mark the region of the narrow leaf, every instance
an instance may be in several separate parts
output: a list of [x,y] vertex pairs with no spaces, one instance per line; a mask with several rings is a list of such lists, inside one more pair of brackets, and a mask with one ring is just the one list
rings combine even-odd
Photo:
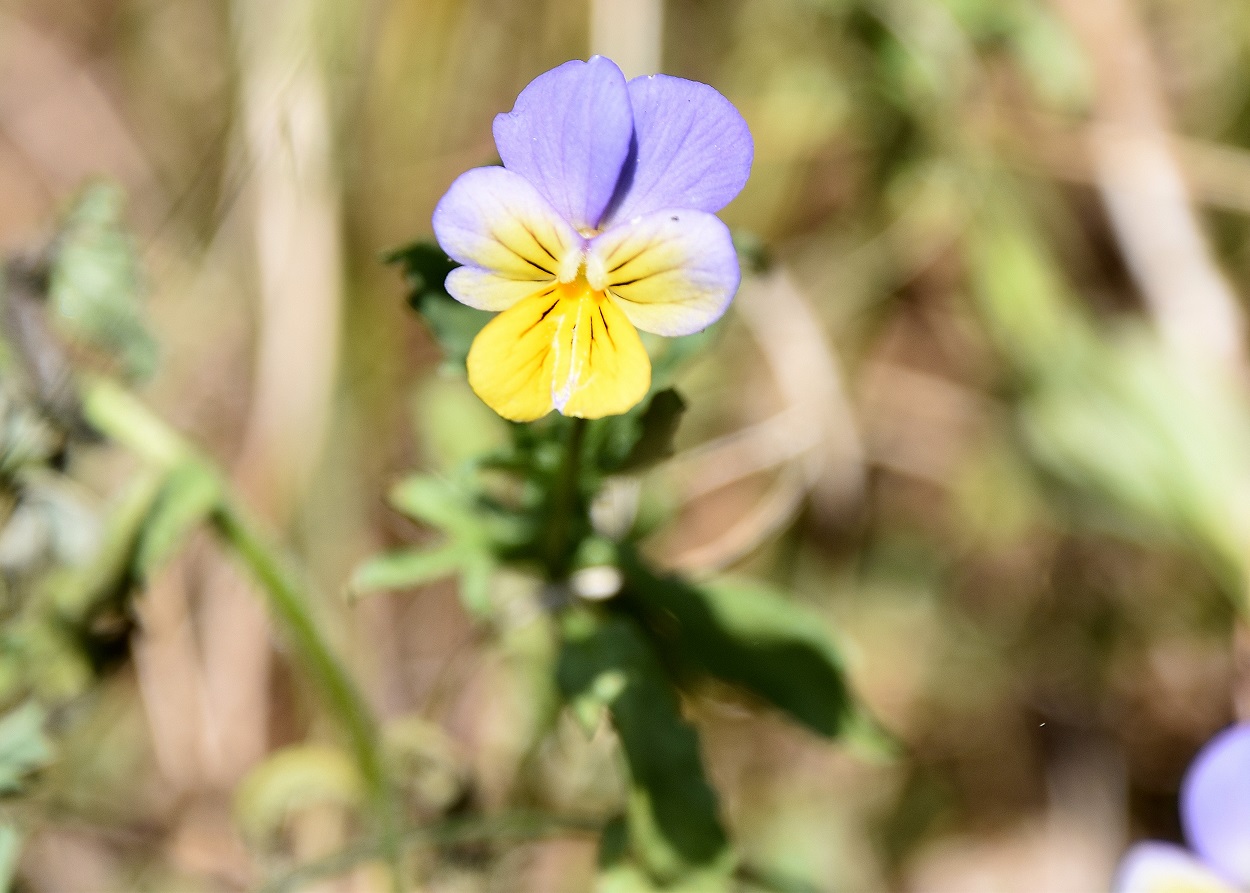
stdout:
[[0,893],[7,893],[11,890],[16,873],[22,845],[22,836],[13,825],[5,824],[0,826]]
[[452,542],[428,549],[397,551],[375,556],[365,561],[353,573],[349,587],[352,595],[363,595],[383,591],[412,588],[454,575],[465,559],[466,551],[460,544]]
[[716,797],[704,776],[696,733],[682,718],[676,697],[658,660],[639,628],[629,619],[615,616],[602,621],[584,613],[572,613],[565,618],[563,643],[557,669],[557,679],[566,700],[611,696],[608,705],[630,771],[631,787],[627,816],[631,849],[652,875],[668,882],[718,862],[726,851],[726,837],[718,819]]
[[48,763],[52,756],[51,746],[43,731],[46,716],[43,708],[32,701],[13,709],[0,720],[0,793],[12,793],[20,789],[26,776]]
[[399,482],[390,492],[389,501],[398,510],[411,518],[456,535],[475,537],[479,534],[479,524],[467,500],[467,496],[448,481],[428,475],[412,475]]

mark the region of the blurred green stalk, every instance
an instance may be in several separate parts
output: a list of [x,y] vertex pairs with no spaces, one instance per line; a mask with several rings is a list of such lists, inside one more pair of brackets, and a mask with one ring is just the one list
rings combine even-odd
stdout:
[[587,419],[573,417],[565,446],[565,451],[552,488],[549,505],[549,517],[545,547],[545,561],[549,579],[553,582],[562,581],[569,573],[575,521],[585,511],[581,503],[580,477],[587,425]]
[[[327,705],[347,733],[355,759],[368,790],[371,810],[377,822],[382,854],[390,866],[394,890],[402,892],[401,867],[402,839],[398,813],[385,763],[379,729],[360,690],[319,629],[303,588],[291,568],[291,563],[224,484],[210,517],[214,529],[248,569],[267,597],[268,603],[311,675]],[[208,474],[220,475],[196,450],[124,388],[108,379],[86,380],[80,393],[84,415],[96,430],[155,465],[171,470],[188,462],[201,466]]]

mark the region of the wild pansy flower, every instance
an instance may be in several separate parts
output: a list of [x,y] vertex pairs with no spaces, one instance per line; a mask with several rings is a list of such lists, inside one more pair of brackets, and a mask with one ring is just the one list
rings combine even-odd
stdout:
[[1131,849],[1121,866],[1114,891],[1120,893],[1250,893],[1250,722],[1226,728],[1205,745],[1187,771],[1181,787],[1181,819],[1184,835],[1194,852],[1170,844],[1158,842],[1139,843]]
[[615,63],[597,55],[587,62],[571,61],[537,77],[521,92],[511,113],[496,116],[492,132],[504,167],[475,168],[458,177],[436,208],[432,224],[443,251],[462,265],[448,276],[445,287],[454,298],[474,308],[501,312],[478,333],[467,358],[469,382],[476,393],[500,415],[519,422],[537,419],[554,409],[568,416],[595,418],[624,412],[642,400],[650,386],[651,364],[637,330],[668,336],[688,335],[707,327],[724,313],[740,282],[738,261],[727,227],[714,215],[740,192],[749,174],[754,148],[746,123],[729,101],[709,85],[660,74],[627,81]]

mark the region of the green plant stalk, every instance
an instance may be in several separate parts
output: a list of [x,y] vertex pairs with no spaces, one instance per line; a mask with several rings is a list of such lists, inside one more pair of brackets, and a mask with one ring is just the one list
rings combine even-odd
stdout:
[[388,776],[377,726],[362,695],[318,628],[302,590],[289,567],[257,525],[232,497],[226,495],[213,514],[215,528],[248,568],[267,595],[271,610],[280,620],[333,713],[338,717],[348,735],[355,758],[369,793],[371,807],[379,826],[382,853],[392,868],[395,890],[402,890],[400,871],[402,842],[399,827],[399,817]]
[[548,577],[554,582],[562,580],[567,576],[569,569],[569,549],[575,514],[580,511],[580,497],[579,478],[588,420],[580,418],[573,418],[562,461],[553,484],[549,502],[550,514],[544,546],[544,556]]
[[[380,835],[381,852],[391,866],[394,889],[401,892],[402,837],[399,816],[384,760],[380,734],[365,699],[318,627],[301,585],[271,539],[248,514],[225,486],[211,517],[217,532],[246,566],[267,596],[268,603],[313,678],[326,703],[346,731],[356,762],[366,785]],[[182,462],[208,463],[185,440],[125,389],[106,378],[85,381],[80,394],[84,415],[97,431],[156,465],[170,470]]]

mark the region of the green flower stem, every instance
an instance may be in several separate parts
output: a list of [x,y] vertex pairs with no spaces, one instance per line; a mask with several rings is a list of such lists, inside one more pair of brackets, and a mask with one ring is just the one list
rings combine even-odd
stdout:
[[[302,585],[274,543],[223,484],[220,498],[210,517],[215,529],[252,574],[266,595],[268,603],[312,677],[326,703],[347,733],[356,762],[369,792],[371,807],[378,825],[382,852],[391,866],[395,891],[403,890],[400,872],[402,841],[399,816],[385,764],[379,730],[364,697],[318,627]],[[85,417],[98,431],[156,465],[170,470],[183,463],[199,463],[215,474],[198,452],[170,427],[121,386],[104,378],[86,381],[80,393]]]
[[579,479],[587,425],[587,420],[580,418],[573,418],[562,461],[555,478],[550,496],[547,532],[544,551],[548,576],[553,581],[563,580],[568,574],[570,557],[569,553],[575,518],[582,511]]

